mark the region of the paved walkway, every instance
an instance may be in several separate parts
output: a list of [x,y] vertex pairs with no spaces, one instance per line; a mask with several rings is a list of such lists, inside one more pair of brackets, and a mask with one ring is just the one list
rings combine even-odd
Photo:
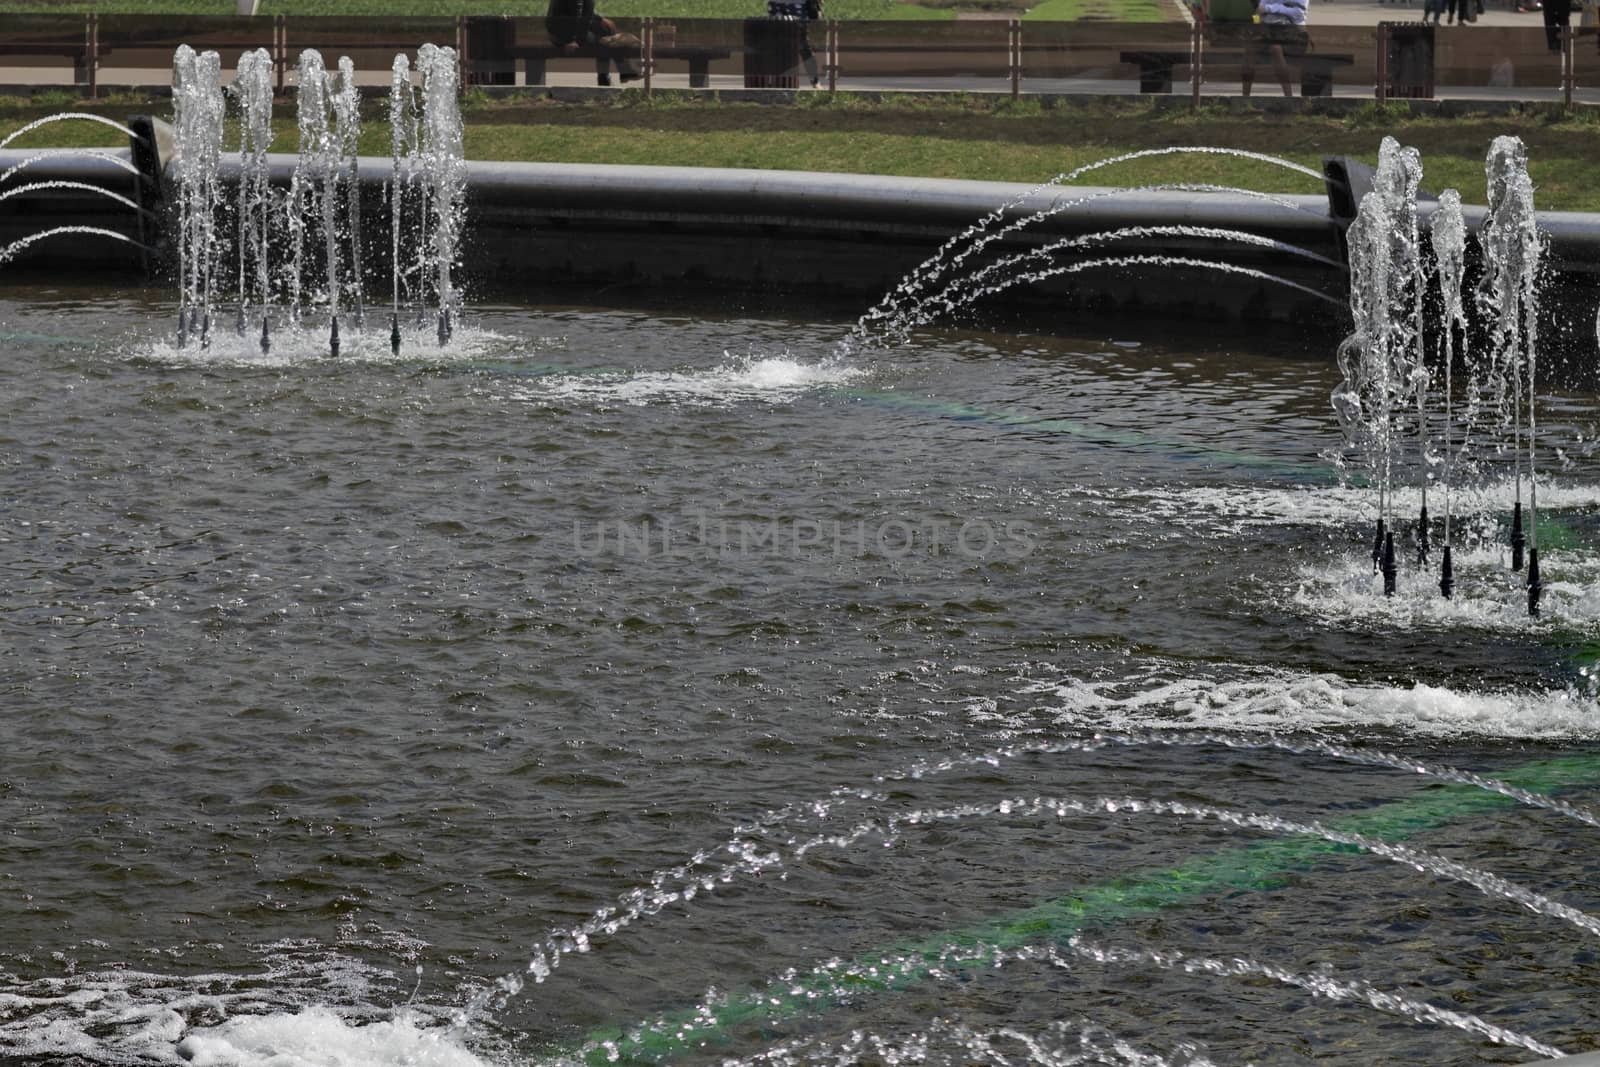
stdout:
[[[1380,22],[1397,22],[1418,21],[1422,19],[1422,0],[1383,2],[1372,0],[1310,0],[1310,19],[1313,24],[1337,26],[1373,26]],[[1482,27],[1542,27],[1542,16],[1539,11],[1519,12],[1501,1],[1488,6],[1484,14],[1479,15],[1474,25]],[[957,19],[963,21],[1005,20],[1016,16],[1008,12],[971,12],[958,14]]]

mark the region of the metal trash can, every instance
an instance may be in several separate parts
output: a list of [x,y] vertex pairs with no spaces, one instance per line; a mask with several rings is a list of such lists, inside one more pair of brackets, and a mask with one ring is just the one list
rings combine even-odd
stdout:
[[800,53],[804,24],[796,20],[776,18],[752,18],[744,21],[744,87],[750,88],[796,89],[799,83]]
[[466,20],[466,80],[469,85],[514,85],[516,80],[516,61],[511,51],[515,41],[515,23],[511,18],[499,16],[469,16]]
[[1387,73],[1386,95],[1391,98],[1432,98],[1434,94],[1434,48],[1435,26],[1425,23],[1393,23],[1386,25],[1387,33],[1386,67]]

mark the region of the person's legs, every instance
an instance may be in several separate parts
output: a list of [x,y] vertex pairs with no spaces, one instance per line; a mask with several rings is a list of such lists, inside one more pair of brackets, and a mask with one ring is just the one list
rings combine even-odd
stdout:
[[1283,45],[1277,42],[1270,44],[1270,53],[1274,69],[1279,79],[1285,97],[1292,97],[1291,73],[1285,57]]
[[815,54],[809,42],[806,23],[802,23],[800,28],[799,47],[799,55],[810,80],[811,86],[815,89],[819,84],[819,69]]
[[1559,53],[1561,49],[1561,29],[1570,23],[1570,0],[1545,0],[1542,11],[1548,50],[1553,53]]

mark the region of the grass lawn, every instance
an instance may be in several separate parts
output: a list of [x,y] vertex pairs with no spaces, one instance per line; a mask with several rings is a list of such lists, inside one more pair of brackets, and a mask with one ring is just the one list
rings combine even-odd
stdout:
[[1071,21],[1090,19],[1124,22],[1160,22],[1179,17],[1174,6],[1164,0],[1043,0],[1030,8],[1024,18],[1028,20]]
[[[972,97],[908,98],[873,103],[846,94],[805,96],[793,107],[720,103],[663,92],[652,101],[632,92],[601,104],[490,101],[468,94],[465,143],[469,158],[788,169],[1039,182],[1087,162],[1141,149],[1181,145],[1214,145],[1271,153],[1316,168],[1324,155],[1349,155],[1374,164],[1380,139],[1387,132],[1422,151],[1425,189],[1458,188],[1468,203],[1484,203],[1483,158],[1494,135],[1516,133],[1527,143],[1540,208],[1600,212],[1600,189],[1593,181],[1591,151],[1600,123],[1591,111],[1566,120],[1539,113],[1437,119],[1369,107],[1349,116],[1272,114],[1219,107],[1161,112],[1143,101],[1112,104],[1088,102],[1045,108],[1034,102]],[[1269,165],[1226,157],[1184,155],[1144,160],[1097,172],[1089,182],[1109,185],[1202,182],[1284,192],[1321,193],[1321,183]],[[33,132],[16,146],[116,144],[115,133],[94,123],[62,123]],[[46,99],[38,102],[0,101],[0,131],[9,131],[66,103]],[[95,109],[115,118],[147,109],[164,115],[170,105],[105,101]],[[296,143],[291,113],[281,108],[275,151],[293,152]],[[374,120],[363,138],[364,153],[387,155],[387,130]]]

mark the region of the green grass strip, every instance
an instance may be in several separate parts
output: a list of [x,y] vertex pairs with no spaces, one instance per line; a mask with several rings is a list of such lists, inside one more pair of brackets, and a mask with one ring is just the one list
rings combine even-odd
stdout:
[[[1310,836],[1258,843],[1202,856],[1171,867],[1143,872],[999,917],[975,927],[941,935],[882,954],[897,961],[886,966],[876,957],[862,957],[846,982],[832,976],[805,976],[772,989],[737,993],[706,1017],[682,1010],[642,1024],[590,1033],[584,1059],[595,1066],[613,1062],[656,1063],[726,1041],[732,1028],[755,1021],[772,1021],[818,1011],[838,1002],[841,984],[852,994],[883,993],[907,988],[925,981],[935,969],[948,966],[944,957],[950,945],[1014,949],[1044,940],[1063,941],[1081,931],[1178,907],[1221,893],[1274,890],[1286,886],[1289,873],[1306,870],[1327,854],[1360,851]],[[1332,828],[1396,843],[1424,831],[1513,806],[1516,801],[1468,786],[1438,785],[1408,799],[1384,804],[1366,813],[1330,824]],[[1600,755],[1586,754],[1527,763],[1503,773],[1500,779],[1528,790],[1547,794],[1600,781]],[[879,966],[877,974],[862,973]]]

